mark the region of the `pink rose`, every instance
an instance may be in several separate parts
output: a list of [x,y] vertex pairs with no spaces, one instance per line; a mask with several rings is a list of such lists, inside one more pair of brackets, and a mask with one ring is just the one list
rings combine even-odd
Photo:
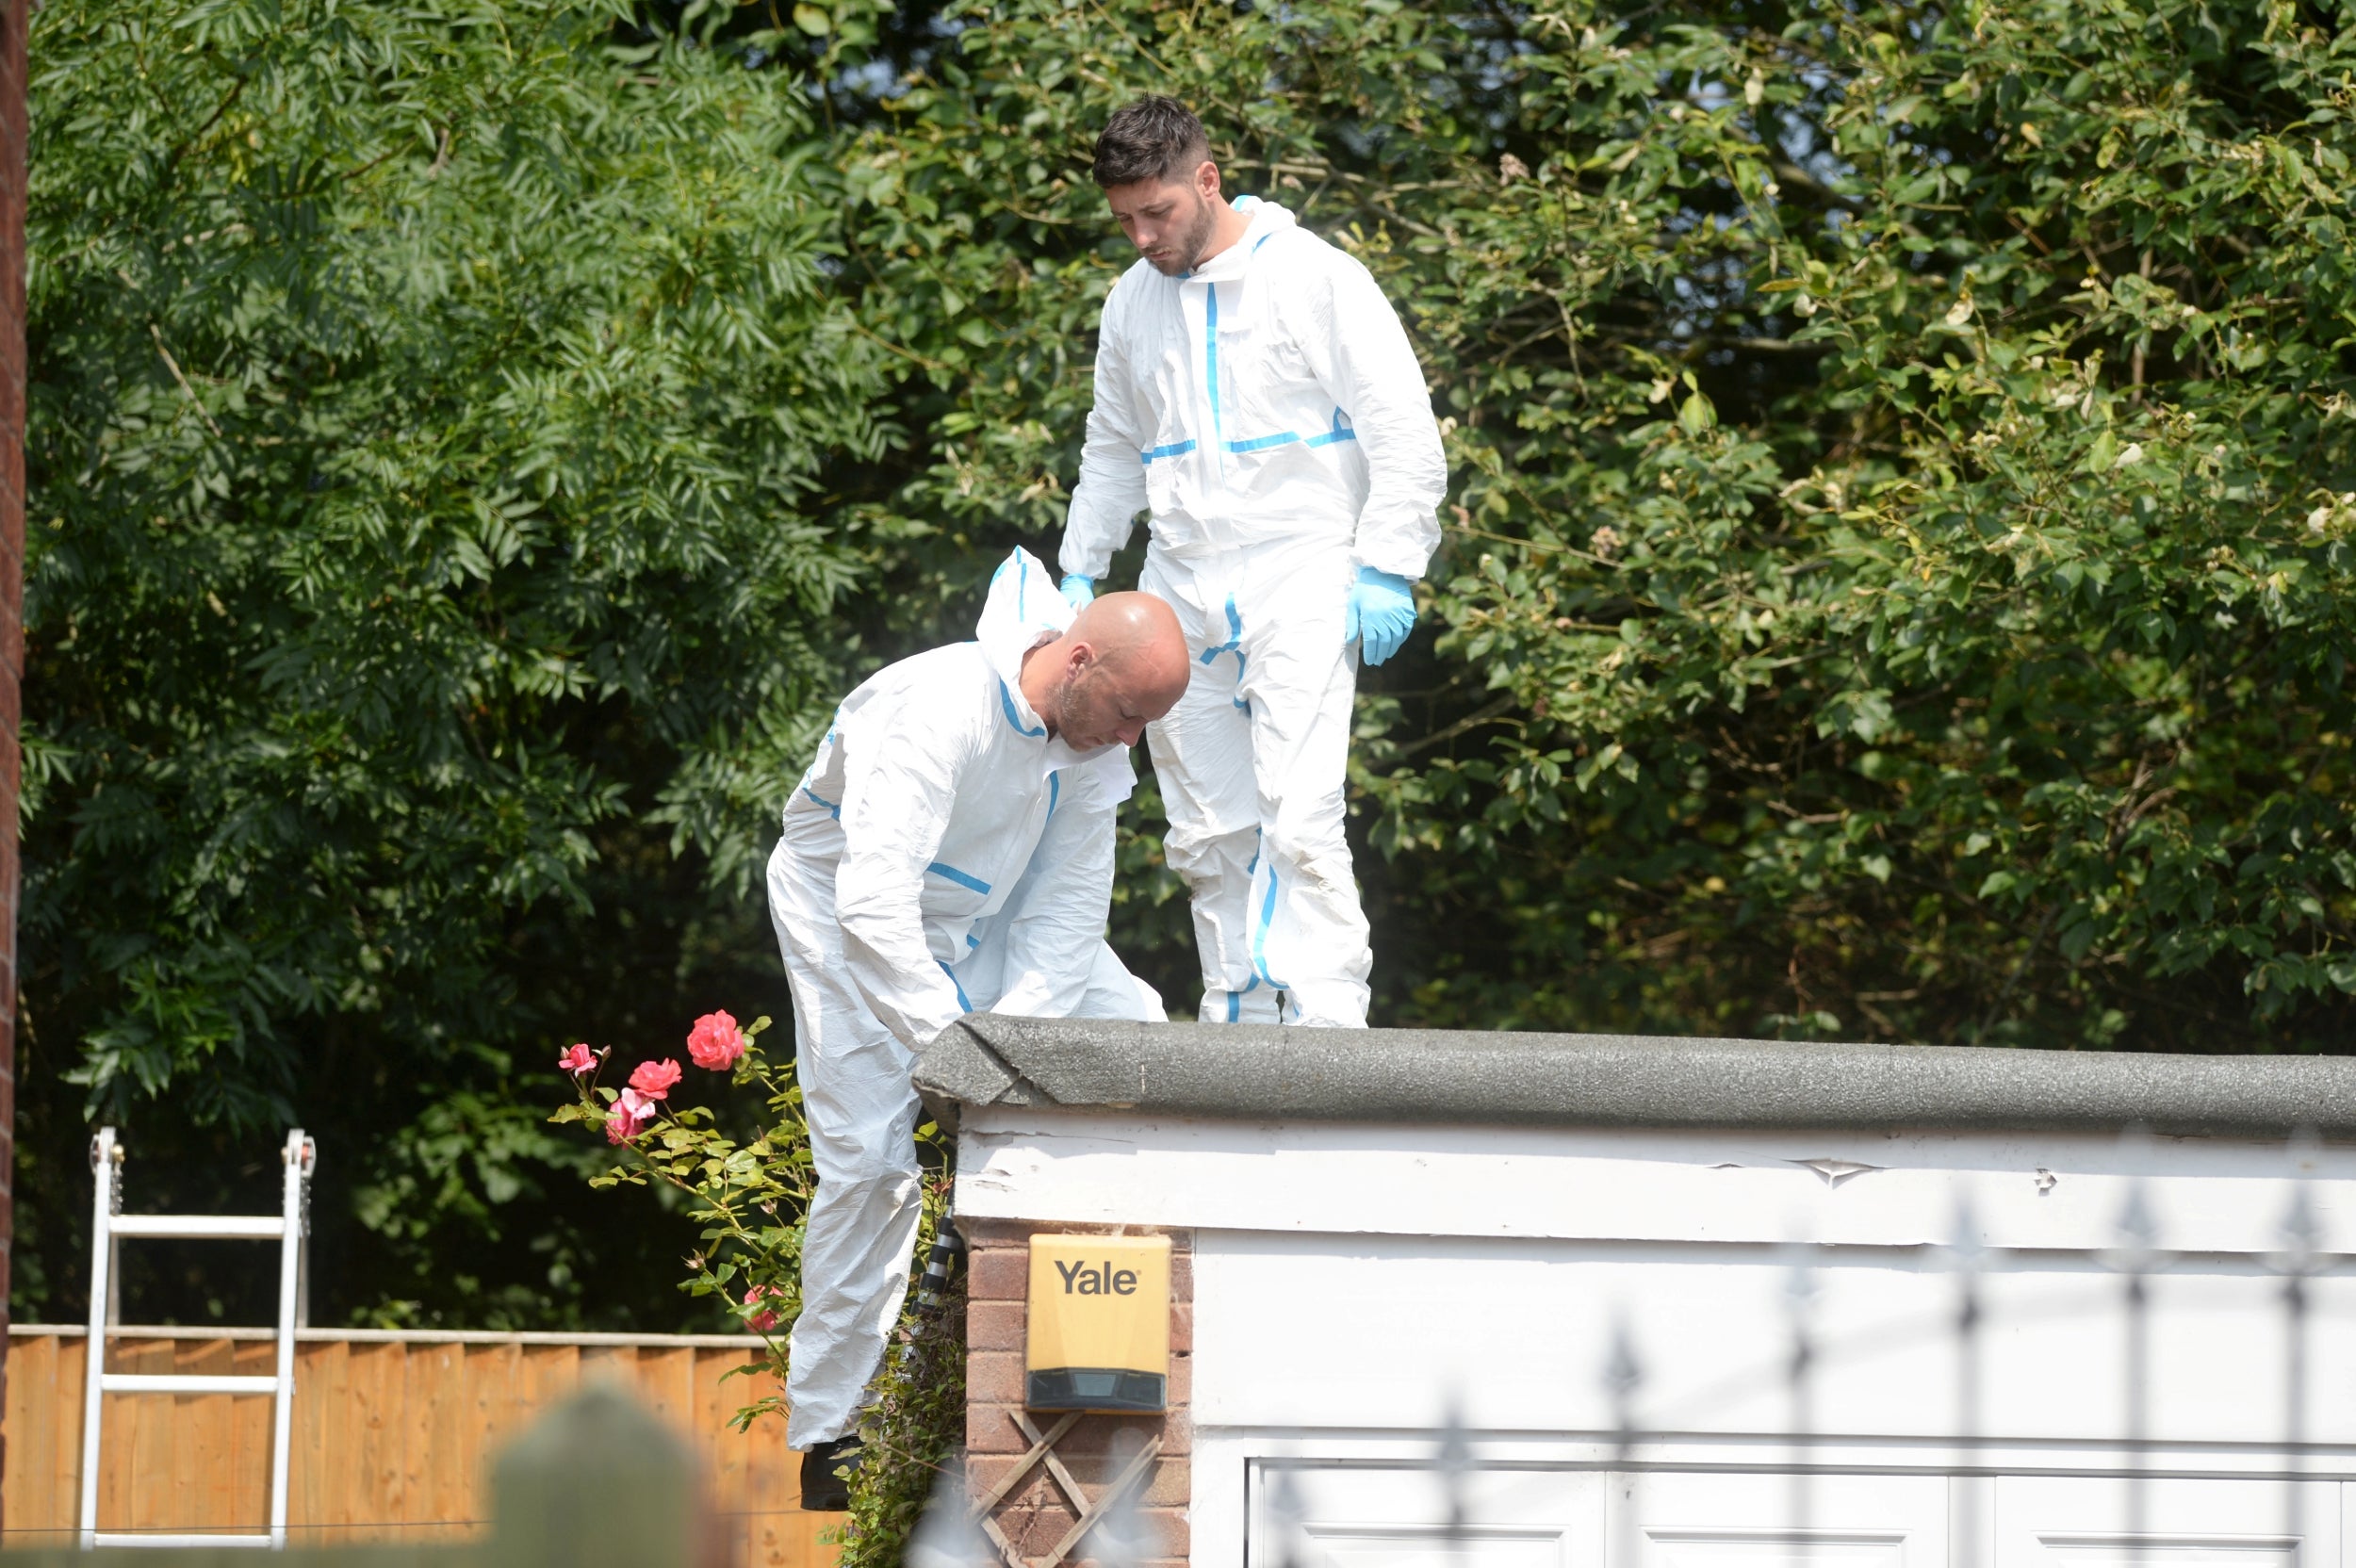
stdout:
[[[755,1332],[768,1333],[778,1325],[779,1315],[774,1309],[764,1309],[749,1315],[745,1319],[747,1327]],[[762,1298],[769,1297],[782,1298],[784,1292],[775,1287],[756,1284],[748,1290],[744,1298],[745,1306],[750,1307]]]
[[686,1045],[692,1060],[700,1068],[717,1071],[730,1070],[746,1050],[746,1038],[730,1014],[723,1010],[705,1015],[696,1020],[687,1038]]
[[577,1076],[594,1070],[597,1065],[597,1056],[585,1043],[575,1043],[560,1058],[558,1064],[561,1070]]
[[682,1071],[676,1060],[667,1058],[658,1062],[644,1062],[634,1070],[629,1080],[630,1086],[650,1102],[659,1102],[666,1097],[668,1089],[679,1081]]
[[[659,1107],[656,1099],[642,1095],[635,1087],[623,1089],[607,1120],[608,1143],[617,1145],[634,1138],[655,1120]],[[679,1073],[674,1064],[672,1076],[675,1081]]]

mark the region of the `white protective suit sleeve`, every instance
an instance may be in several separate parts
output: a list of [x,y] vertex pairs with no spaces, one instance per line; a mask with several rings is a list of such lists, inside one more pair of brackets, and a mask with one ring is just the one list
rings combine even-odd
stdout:
[[1128,360],[1121,324],[1122,291],[1117,283],[1102,312],[1093,381],[1093,405],[1088,417],[1080,473],[1070,508],[1057,561],[1062,571],[1099,580],[1109,574],[1113,554],[1128,543],[1137,514],[1149,504],[1142,453],[1144,447],[1135,424]]
[[1369,468],[1369,492],[1359,515],[1353,551],[1358,564],[1412,580],[1421,578],[1441,538],[1436,514],[1447,492],[1447,464],[1422,368],[1396,312],[1364,265],[1343,254],[1308,281],[1306,301],[1313,317],[1294,334],[1315,375],[1350,416]]
[[945,834],[970,742],[954,702],[911,700],[859,732],[847,754],[841,819],[845,841],[836,874],[836,906],[845,963],[856,987],[879,1021],[908,1049],[919,1049],[963,1014],[956,983],[937,961],[926,940],[921,905],[923,880]]
[[1020,906],[1012,910],[1006,937],[1005,986],[990,1010],[1017,1016],[1068,1018],[1079,1007],[1104,940],[1114,871],[1115,806],[1090,767],[1074,767],[1060,774],[1058,800],[1032,857]]

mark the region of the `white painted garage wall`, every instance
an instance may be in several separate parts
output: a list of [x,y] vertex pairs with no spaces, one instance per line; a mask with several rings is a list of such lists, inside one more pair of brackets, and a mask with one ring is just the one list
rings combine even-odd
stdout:
[[[2248,1139],[2053,1135],[1670,1132],[1269,1124],[989,1105],[965,1110],[957,1200],[959,1213],[1037,1221],[1195,1228],[1193,1561],[1206,1568],[1281,1563],[1294,1513],[1306,1530],[1303,1563],[1597,1564],[1643,1568],[2341,1568],[2342,1485],[2356,1482],[2356,1269],[2334,1250],[2356,1245],[2356,1152]],[[2284,1301],[2285,1222],[2297,1201],[2312,1217],[2314,1273],[2297,1328]],[[1436,1461],[1433,1431],[1453,1421],[1464,1454],[1455,1480]],[[1618,1355],[1641,1372],[1622,1404],[1604,1375]],[[1957,1329],[1967,1279],[1980,1302],[1977,1332]],[[2142,1313],[2128,1308],[2129,1276],[2149,1270]],[[1797,1336],[1814,1347],[1804,1379],[1792,1377]]]

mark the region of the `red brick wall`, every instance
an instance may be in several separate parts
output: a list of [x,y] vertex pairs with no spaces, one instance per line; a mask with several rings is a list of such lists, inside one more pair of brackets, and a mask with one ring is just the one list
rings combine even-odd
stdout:
[[26,178],[27,0],[0,0],[0,1342],[5,1342],[8,1281],[8,1254],[12,1235],[14,1040],[18,861],[19,715],[24,650],[22,620],[25,523],[25,230]]
[[[1111,1228],[959,1219],[958,1226],[969,1246],[968,1307],[968,1475],[976,1495],[989,1492],[1018,1462],[1030,1446],[1011,1417],[1023,1411],[1029,1236],[1035,1232],[1103,1232]],[[1055,1451],[1092,1498],[1108,1479],[1116,1433],[1162,1437],[1163,1448],[1139,1499],[1143,1513],[1162,1543],[1155,1568],[1180,1568],[1188,1560],[1191,1435],[1192,1233],[1172,1231],[1170,1411],[1161,1416],[1085,1416],[1055,1445]],[[993,1510],[999,1526],[1023,1556],[1036,1560],[1052,1551],[1076,1518],[1068,1501],[1041,1463]],[[1057,1417],[1044,1413],[1030,1418],[1042,1431]],[[1090,1542],[1083,1540],[1072,1559],[1091,1557]]]

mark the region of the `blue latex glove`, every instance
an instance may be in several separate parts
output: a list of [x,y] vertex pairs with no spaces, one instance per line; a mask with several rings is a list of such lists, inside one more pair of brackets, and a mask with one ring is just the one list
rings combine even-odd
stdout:
[[1062,596],[1074,610],[1086,607],[1094,598],[1093,579],[1077,574],[1069,574],[1061,580],[1060,589]]
[[1363,663],[1379,666],[1399,649],[1413,629],[1416,616],[1412,580],[1362,565],[1350,596],[1344,643],[1361,640]]

